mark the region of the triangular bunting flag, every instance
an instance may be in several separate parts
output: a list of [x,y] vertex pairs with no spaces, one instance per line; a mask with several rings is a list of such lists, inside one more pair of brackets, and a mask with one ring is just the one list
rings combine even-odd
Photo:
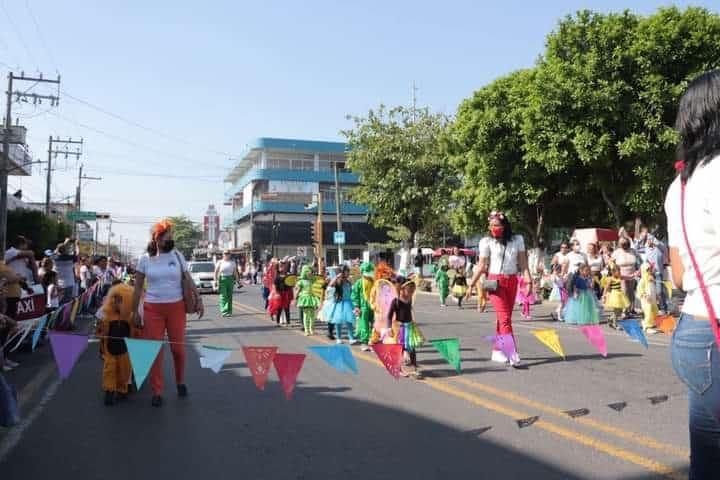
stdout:
[[657,405],[657,404],[665,402],[669,400],[669,396],[667,395],[657,395],[659,396],[648,397],[648,398],[651,402],[652,405]]
[[508,334],[488,336],[484,339],[493,345],[493,349],[501,351],[507,358],[511,358],[512,356],[516,354],[516,348],[514,339],[512,335]]
[[33,334],[32,341],[32,351],[34,351],[40,338],[43,331],[48,320],[49,315],[44,315],[46,316],[41,317],[35,330]]
[[668,316],[656,316],[656,322],[657,328],[661,331],[666,334],[670,334],[675,330],[676,324],[676,320],[672,316],[666,315]]
[[219,373],[228,357],[232,354],[232,349],[227,348],[202,345],[200,351],[200,363],[201,367],[210,369],[215,373]]
[[603,357],[607,357],[607,350],[606,341],[603,333],[599,325],[586,325],[579,328],[588,340],[599,352]]
[[124,338],[130,359],[131,364],[135,379],[135,383],[138,390],[140,389],[149,372],[155,360],[163,345],[163,341],[157,340],[153,340]]
[[459,375],[461,371],[460,344],[459,339],[455,338],[444,339],[430,340],[430,343],[435,347],[442,357],[444,359],[455,369]]
[[276,370],[283,390],[287,400],[291,400],[298,375],[302,367],[305,358],[305,354],[287,354],[279,353],[274,356],[273,361]]
[[649,348],[646,337],[640,324],[637,320],[622,320],[618,322],[622,327],[629,337],[641,343],[646,349]]
[[242,347],[243,352],[246,360],[247,365],[252,375],[257,388],[263,392],[265,385],[274,358],[279,347],[250,347]]
[[515,420],[519,428],[524,428],[528,427],[532,425],[538,421],[540,417],[538,416],[534,416],[526,418]]
[[312,346],[308,347],[309,350],[317,355],[332,367],[341,372],[345,372],[349,370],[343,357],[343,347],[349,348],[345,345],[334,345],[332,346]]
[[79,335],[50,331],[49,337],[53,353],[61,379],[67,379],[79,357],[87,347],[88,343],[88,335]]
[[552,351],[563,358],[565,358],[565,354],[558,335],[557,330],[553,329],[543,329],[539,330],[534,330],[530,332],[543,344],[547,347]]
[[351,371],[356,374],[358,374],[358,367],[352,351],[349,346],[345,345],[337,345],[337,347],[340,347],[341,356],[347,369]]
[[606,405],[610,408],[618,412],[620,412],[625,408],[627,407],[627,402],[615,402],[617,403],[613,403]]
[[562,412],[564,413],[572,418],[575,418],[583,416],[590,414],[590,410],[586,408],[579,408],[581,409],[570,410]]
[[379,359],[380,359],[387,370],[396,380],[399,379],[401,371],[402,355],[402,346],[398,344],[374,344],[372,347]]

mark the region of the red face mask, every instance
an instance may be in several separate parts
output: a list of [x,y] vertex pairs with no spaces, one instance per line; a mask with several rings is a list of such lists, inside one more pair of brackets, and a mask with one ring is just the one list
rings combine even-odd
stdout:
[[492,237],[497,238],[502,238],[504,231],[504,227],[502,226],[491,226],[490,230]]

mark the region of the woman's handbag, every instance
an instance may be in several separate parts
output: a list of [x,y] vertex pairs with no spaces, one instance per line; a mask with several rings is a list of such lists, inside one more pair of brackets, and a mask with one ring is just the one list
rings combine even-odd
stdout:
[[[497,291],[499,287],[499,283],[497,279],[491,280],[486,279],[482,283],[482,290],[489,292],[493,292]],[[506,244],[503,249],[501,265],[500,269],[500,273],[502,274],[502,270],[504,266],[505,255],[507,246]],[[492,257],[490,256],[488,261],[489,263]],[[488,272],[489,270],[489,264],[488,266]]]
[[192,279],[187,270],[183,268],[183,264],[176,250],[175,254],[178,260],[181,270],[181,284],[186,314],[193,314],[198,313],[199,309],[200,299]]

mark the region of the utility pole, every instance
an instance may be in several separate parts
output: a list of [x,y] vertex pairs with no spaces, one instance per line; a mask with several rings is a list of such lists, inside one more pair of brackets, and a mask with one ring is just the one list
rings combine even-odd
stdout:
[[[52,136],[49,136],[48,157],[47,163],[46,190],[46,194],[45,211],[46,215],[50,215],[51,191],[52,157],[53,159],[53,155],[56,159],[58,154],[64,154],[66,159],[69,156],[75,156],[76,160],[82,155],[83,138],[78,141],[72,139],[71,137],[65,140],[61,140],[58,136],[54,140]],[[53,150],[53,143],[58,144],[65,144],[65,150]],[[74,153],[67,150],[68,145],[79,145]]]
[[109,224],[108,234],[108,238],[106,248],[106,255],[109,259],[110,257],[110,252],[111,254],[110,246],[112,235],[112,219],[110,219]]
[[[78,181],[76,192],[76,203],[75,201],[76,210],[79,211],[81,210],[81,203],[82,181],[85,180],[92,180],[99,181],[103,179],[100,177],[92,177],[83,175],[83,171],[84,165],[81,164],[79,168]],[[78,222],[75,223],[76,236],[78,236]]]
[[[6,103],[5,129],[3,141],[3,154],[0,160],[0,250],[4,252],[6,250],[7,236],[7,205],[8,171],[10,163],[10,145],[12,121],[12,98],[14,94],[19,102],[21,98],[27,101],[31,97],[34,104],[42,103],[43,99],[50,100],[51,106],[57,106],[59,102],[59,95],[60,75],[56,80],[44,79],[41,74],[37,77],[25,77],[24,72],[17,76],[10,72],[8,74],[8,88],[6,92]],[[48,83],[57,85],[57,95],[42,95],[33,93],[29,93],[29,89],[25,91],[13,91],[13,81],[23,82]]]
[[[336,226],[338,232],[342,231],[341,204],[341,199],[339,183],[339,176],[337,162],[334,162],[334,170],[335,192],[336,214]],[[342,245],[338,244],[338,265],[342,265],[344,262],[344,251]]]

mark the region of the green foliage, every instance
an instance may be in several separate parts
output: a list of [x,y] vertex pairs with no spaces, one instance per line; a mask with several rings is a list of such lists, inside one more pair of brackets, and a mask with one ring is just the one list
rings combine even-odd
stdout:
[[408,231],[405,240],[412,241],[415,234],[423,231],[447,215],[453,186],[457,180],[440,145],[439,139],[447,125],[447,118],[439,114],[432,114],[426,109],[409,109],[398,107],[388,110],[383,105],[376,110],[370,110],[367,117],[352,117],[354,128],[343,132],[349,142],[348,167],[360,177],[360,185],[352,190],[352,199],[367,206],[372,212],[371,222],[376,226],[392,228],[403,227]]
[[197,248],[199,242],[202,238],[202,231],[198,225],[190,220],[187,216],[175,216],[168,219],[174,223],[173,234],[176,248],[187,258],[191,258],[194,247]]
[[494,208],[504,209],[527,232],[542,236],[543,225],[601,225],[613,222],[618,225],[635,216],[644,217],[647,223],[661,223],[663,195],[673,176],[672,166],[677,138],[673,128],[679,97],[691,78],[720,64],[720,16],[699,8],[678,9],[673,6],[646,17],[630,13],[602,14],[586,11],[564,18],[548,37],[545,52],[534,68],[514,73],[485,86],[461,104],[445,144],[454,166],[461,170],[463,182],[456,195],[458,205],[453,218],[456,227],[466,232],[484,228],[486,212]]
[[8,210],[7,223],[7,235],[8,243],[18,235],[22,235],[30,239],[33,244],[33,249],[37,258],[43,258],[45,249],[53,249],[67,238],[73,236],[73,227],[69,224],[45,215],[42,211],[24,209]]

